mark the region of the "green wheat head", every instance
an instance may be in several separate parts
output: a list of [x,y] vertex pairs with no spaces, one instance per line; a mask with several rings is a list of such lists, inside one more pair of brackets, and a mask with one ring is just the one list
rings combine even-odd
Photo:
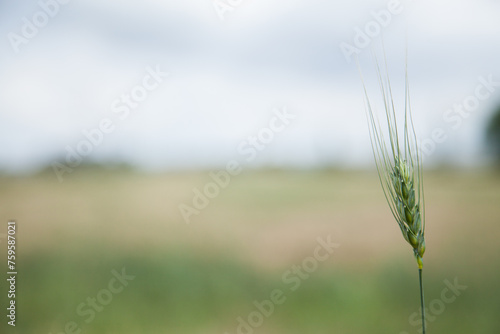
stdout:
[[374,113],[366,88],[363,80],[363,85],[366,102],[366,107],[372,147],[379,177],[385,196],[394,217],[400,228],[404,238],[412,247],[420,270],[423,265],[422,258],[425,251],[425,240],[424,236],[425,224],[422,163],[417,146],[417,142],[411,113],[407,69],[405,76],[405,100],[403,130],[398,132],[396,114],[387,67],[385,62],[385,79],[383,76],[378,61],[376,61],[377,73],[384,104],[387,134],[384,133]]

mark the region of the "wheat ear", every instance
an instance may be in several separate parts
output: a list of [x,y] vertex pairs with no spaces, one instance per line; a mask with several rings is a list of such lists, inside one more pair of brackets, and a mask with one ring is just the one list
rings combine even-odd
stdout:
[[387,66],[386,58],[384,53],[384,76],[376,56],[374,56],[379,84],[384,104],[388,141],[386,141],[384,134],[372,107],[362,75],[361,76],[364,91],[371,142],[379,178],[383,191],[392,213],[405,239],[411,246],[418,265],[421,301],[423,334],[425,334],[425,318],[424,299],[422,279],[423,257],[425,250],[425,212],[423,185],[422,163],[417,144],[416,136],[411,113],[407,65],[405,69],[405,99],[403,133],[398,132],[396,113]]

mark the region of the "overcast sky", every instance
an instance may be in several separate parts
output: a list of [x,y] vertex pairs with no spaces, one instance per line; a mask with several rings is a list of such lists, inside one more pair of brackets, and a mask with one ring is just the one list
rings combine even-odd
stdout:
[[[376,98],[378,91],[371,54],[372,46],[379,51],[382,35],[397,103],[404,96],[405,42],[408,46],[408,64],[413,112],[419,137],[428,144],[427,163],[449,161],[463,165],[482,161],[484,127],[495,106],[500,102],[500,63],[500,2],[492,0],[409,1],[244,0],[238,1],[98,0],[32,1],[0,3],[0,170],[29,171],[57,162],[72,168],[81,163],[75,154],[90,162],[124,162],[147,169],[219,168],[232,159],[253,166],[308,167],[326,166],[363,167],[373,165],[360,80],[356,66],[346,55],[346,45],[356,48],[370,93]],[[452,109],[457,104],[469,109],[460,113]],[[83,134],[94,133],[93,144]],[[276,114],[289,115],[288,119],[276,119]],[[131,95],[129,103],[122,99]]]

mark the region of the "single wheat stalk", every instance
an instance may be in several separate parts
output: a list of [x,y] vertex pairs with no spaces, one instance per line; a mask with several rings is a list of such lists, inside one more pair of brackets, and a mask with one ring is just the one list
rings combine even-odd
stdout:
[[375,114],[367,92],[366,85],[361,74],[366,103],[366,108],[372,147],[380,182],[391,211],[405,239],[411,246],[418,265],[420,290],[423,333],[425,334],[425,322],[424,299],[422,279],[423,257],[425,250],[425,240],[424,236],[425,224],[425,212],[423,184],[422,162],[417,145],[417,141],[411,113],[407,66],[405,70],[405,100],[403,130],[398,132],[398,125],[386,60],[384,60],[385,71],[383,76],[378,60],[374,55],[377,70],[377,74],[385,110],[386,136]]

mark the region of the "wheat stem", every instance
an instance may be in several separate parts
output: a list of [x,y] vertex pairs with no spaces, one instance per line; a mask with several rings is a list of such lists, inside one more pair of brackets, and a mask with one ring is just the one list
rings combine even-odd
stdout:
[[419,279],[420,291],[421,305],[422,323],[423,334],[427,333],[426,332],[425,321],[425,317],[424,298],[423,284],[422,275],[422,270],[423,269],[419,268]]

